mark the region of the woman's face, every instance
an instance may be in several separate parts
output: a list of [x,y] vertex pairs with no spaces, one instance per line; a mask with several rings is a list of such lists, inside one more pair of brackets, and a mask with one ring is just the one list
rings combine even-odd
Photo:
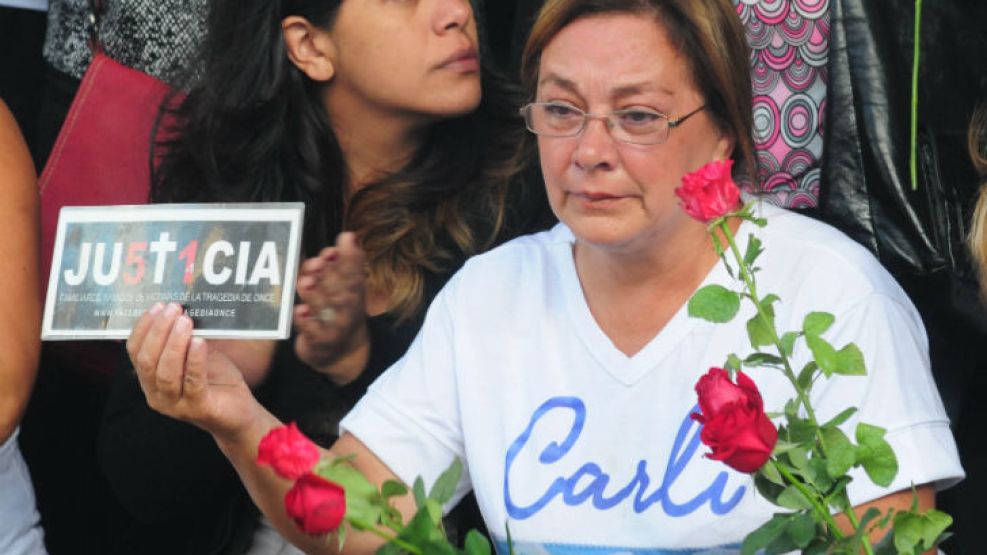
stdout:
[[[643,146],[614,141],[604,120],[590,120],[581,134],[573,137],[538,137],[540,160],[550,203],[558,218],[570,227],[579,241],[600,247],[631,252],[652,249],[694,223],[681,211],[673,191],[680,184],[682,176],[714,159],[726,159],[732,151],[732,141],[722,136],[703,109],[672,130],[664,144]],[[670,43],[662,26],[650,15],[606,14],[580,18],[560,31],[544,49],[540,62],[536,101],[567,104],[593,114],[608,114],[616,110],[642,108],[666,114],[674,120],[705,104],[692,82],[686,61]]]
[[341,4],[330,33],[334,48],[334,75],[330,85],[330,99],[350,109],[369,109],[413,116],[447,117],[464,114],[476,108],[480,99],[480,79],[476,25],[469,0],[345,0]]

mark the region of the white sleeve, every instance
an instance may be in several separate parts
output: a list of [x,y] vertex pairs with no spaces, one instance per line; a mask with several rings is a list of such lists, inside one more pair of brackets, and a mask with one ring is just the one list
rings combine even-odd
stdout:
[[340,424],[341,432],[349,432],[362,442],[404,482],[410,486],[419,475],[423,478],[427,491],[440,475],[457,457],[464,461],[464,473],[456,492],[446,509],[453,507],[470,489],[468,471],[464,454],[458,392],[453,324],[448,302],[452,281],[434,300],[428,311],[422,328],[409,348],[408,352],[373,383],[366,394]]
[[855,442],[856,423],[863,422],[885,428],[887,440],[896,454],[899,470],[892,484],[886,488],[875,485],[859,467],[851,472],[853,480],[848,489],[851,501],[855,505],[922,484],[933,484],[937,490],[951,486],[964,477],[955,442],[949,427],[949,421],[931,374],[925,330],[915,309],[907,300],[878,293],[868,296],[853,309],[836,316],[835,325],[824,336],[839,349],[849,342],[855,342],[863,353],[868,376],[835,376],[818,384],[813,396],[819,422],[824,422],[849,406],[858,406],[858,414],[840,428]]

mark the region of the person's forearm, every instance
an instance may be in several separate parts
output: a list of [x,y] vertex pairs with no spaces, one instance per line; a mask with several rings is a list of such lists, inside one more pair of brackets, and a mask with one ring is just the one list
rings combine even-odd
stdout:
[[[220,449],[232,463],[254,502],[283,537],[308,554],[336,555],[340,553],[336,539],[325,536],[311,536],[304,533],[287,514],[284,507],[284,498],[292,483],[278,476],[269,468],[257,464],[257,446],[265,434],[282,423],[268,413],[237,438],[216,439]],[[359,533],[351,529],[347,531],[345,547],[343,553],[348,555],[373,553],[382,545],[378,537]],[[323,458],[332,457],[331,452],[320,448]]]

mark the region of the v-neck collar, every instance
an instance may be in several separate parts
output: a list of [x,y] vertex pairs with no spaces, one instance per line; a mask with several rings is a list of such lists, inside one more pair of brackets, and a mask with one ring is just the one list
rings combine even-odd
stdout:
[[[700,326],[706,326],[712,334],[712,323],[688,316],[687,300],[660,331],[640,350],[630,357],[618,349],[602,329],[590,311],[576,268],[573,251],[575,238],[567,227],[564,240],[555,243],[553,252],[559,272],[567,313],[576,334],[589,352],[612,378],[627,386],[634,385],[659,365],[668,355],[681,346],[682,341]],[[736,289],[736,282],[727,272],[722,262],[717,261],[697,289],[715,283]],[[745,242],[741,238],[747,230],[747,221],[741,223],[736,235],[739,243]]]

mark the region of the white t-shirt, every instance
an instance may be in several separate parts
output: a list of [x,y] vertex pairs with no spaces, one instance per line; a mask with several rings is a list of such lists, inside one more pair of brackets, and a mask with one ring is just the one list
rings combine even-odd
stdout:
[[[743,357],[752,352],[744,323],[754,313],[746,304],[731,324],[719,325],[689,317],[684,306],[640,352],[629,358],[617,349],[595,322],[586,303],[573,262],[571,232],[561,223],[551,231],[524,237],[470,260],[435,299],[420,333],[404,357],[380,377],[340,427],[356,436],[407,484],[420,474],[430,485],[456,456],[466,461],[466,471],[458,493],[474,488],[483,516],[502,553],[507,522],[519,554],[714,553],[737,547],[745,536],[779,510],[755,493],[751,477],[702,456],[709,450],[699,442],[699,425],[688,417],[696,408],[695,381],[711,366],[721,366],[731,351]],[[844,427],[850,438],[858,420],[886,428],[901,469],[888,489],[876,487],[862,474],[855,477],[848,491],[854,505],[918,484],[951,485],[964,476],[949,425],[929,369],[926,336],[917,312],[897,284],[868,252],[829,226],[773,207],[763,206],[769,225],[755,231],[767,249],[758,261],[758,291],[781,296],[775,307],[779,332],[799,330],[806,313],[827,310],[837,321],[824,336],[839,348],[852,340],[863,350],[869,374],[865,377],[834,377],[812,390],[818,419],[823,422],[853,404],[861,409]],[[758,368],[747,372],[761,388],[767,411],[780,411],[795,392],[778,371]],[[704,281],[740,289],[719,263]],[[801,342],[793,357],[797,369],[805,363],[807,350]],[[754,226],[745,223],[737,235],[742,248]]]
[[0,6],[40,11],[47,11],[48,7],[48,0],[0,0]]
[[42,530],[40,526],[40,516],[36,508],[33,488],[28,471],[19,449],[17,441],[18,430],[0,446],[0,553],[7,555],[46,555]]

